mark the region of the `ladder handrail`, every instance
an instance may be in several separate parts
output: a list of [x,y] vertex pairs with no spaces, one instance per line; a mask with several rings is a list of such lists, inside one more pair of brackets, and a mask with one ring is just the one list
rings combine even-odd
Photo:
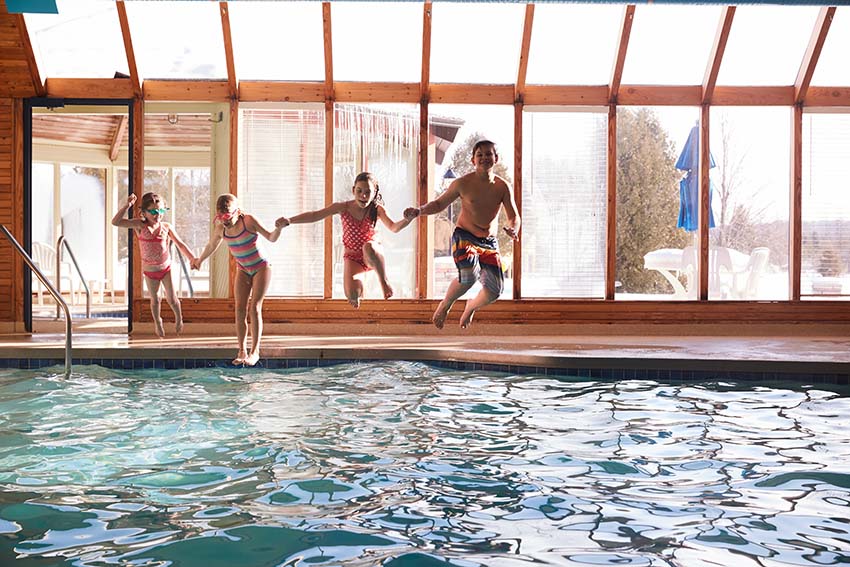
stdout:
[[175,250],[181,266],[181,271],[187,282],[189,293],[190,298],[194,298],[194,292],[192,280],[186,265],[185,259],[179,249],[172,242],[171,245]]
[[62,298],[60,292],[51,284],[49,280],[42,272],[32,259],[30,255],[25,251],[4,225],[0,224],[0,228],[6,237],[17,251],[19,252],[25,262],[57,302],[57,306],[61,306],[65,314],[66,331],[65,352],[65,378],[70,377],[71,371],[72,325],[71,322],[71,314],[67,304]]
[[[61,291],[61,281],[60,276],[62,247],[63,243],[68,252],[75,268],[79,276],[86,293],[86,318],[91,318],[91,293],[86,280],[82,273],[71,247],[64,235],[60,235],[57,241],[56,248],[56,274],[57,290]],[[59,307],[57,303],[57,319],[59,316]],[[73,290],[70,291],[73,295]]]

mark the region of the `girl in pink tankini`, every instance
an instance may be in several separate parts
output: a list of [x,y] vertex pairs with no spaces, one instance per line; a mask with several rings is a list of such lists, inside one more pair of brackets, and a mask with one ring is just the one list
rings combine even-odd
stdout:
[[176,324],[176,332],[179,336],[183,329],[181,305],[174,289],[171,273],[170,243],[173,242],[190,262],[196,258],[189,248],[180,238],[169,223],[161,220],[168,209],[163,198],[151,191],[143,195],[138,218],[123,218],[136,201],[136,194],[129,195],[126,202],[118,211],[112,219],[112,226],[134,229],[139,244],[143,274],[150,296],[150,303],[156,334],[161,338],[165,336],[160,311],[160,299],[159,294],[160,284],[165,290],[165,298],[174,312]]
[[342,225],[342,236],[344,247],[344,291],[347,299],[355,308],[359,307],[363,292],[362,278],[369,270],[374,270],[378,277],[385,300],[393,296],[393,290],[386,278],[385,262],[382,247],[377,239],[375,227],[379,218],[390,231],[396,233],[410,224],[412,219],[404,219],[396,222],[390,219],[383,205],[378,184],[370,172],[362,172],[356,176],[352,190],[354,199],[335,203],[323,209],[299,214],[290,218],[280,217],[276,222],[276,226],[284,227],[290,224],[309,223],[316,222],[334,214],[340,214]]

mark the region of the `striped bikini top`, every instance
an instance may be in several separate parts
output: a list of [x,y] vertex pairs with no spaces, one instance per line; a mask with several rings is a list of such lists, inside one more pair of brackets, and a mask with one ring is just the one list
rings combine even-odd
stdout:
[[266,260],[260,253],[257,246],[258,234],[249,231],[245,225],[244,218],[240,217],[243,226],[243,230],[237,236],[228,236],[225,231],[223,235],[231,253],[239,266],[239,268],[251,276],[260,269],[268,264]]

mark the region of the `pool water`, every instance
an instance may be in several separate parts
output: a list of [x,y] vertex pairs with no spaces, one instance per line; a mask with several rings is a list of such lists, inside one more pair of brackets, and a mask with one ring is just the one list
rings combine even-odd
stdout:
[[607,382],[446,370],[418,363],[388,362],[273,371],[260,369],[108,370],[94,366],[76,367],[71,379],[61,377],[61,369],[0,371],[0,565],[26,566],[384,566],[673,565],[818,565],[850,562],[850,400],[840,392],[789,385],[766,387],[752,383],[670,384],[639,380]]

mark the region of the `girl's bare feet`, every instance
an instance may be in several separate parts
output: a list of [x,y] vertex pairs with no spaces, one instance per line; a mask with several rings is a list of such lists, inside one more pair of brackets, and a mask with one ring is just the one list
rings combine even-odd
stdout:
[[175,327],[175,331],[177,335],[181,335],[183,331],[184,327],[184,325],[182,319],[177,321]]
[[388,282],[384,281],[380,283],[381,285],[384,297],[384,299],[390,299],[394,294],[394,290]]
[[357,296],[353,296],[349,298],[349,303],[355,308],[359,308],[360,306],[360,297],[359,295]]
[[246,357],[247,359],[247,354],[245,350],[244,349],[240,349],[238,353],[236,358],[232,360],[232,364],[235,366],[243,365],[245,362]]
[[161,320],[157,320],[156,322],[155,320],[155,331],[156,335],[160,338],[164,338],[165,336],[163,325]]
[[461,317],[460,321],[460,325],[462,329],[467,329],[472,323],[475,312],[474,309],[468,312],[465,310]]
[[252,366],[256,365],[259,359],[259,352],[254,352],[249,355],[242,361],[245,366]]

